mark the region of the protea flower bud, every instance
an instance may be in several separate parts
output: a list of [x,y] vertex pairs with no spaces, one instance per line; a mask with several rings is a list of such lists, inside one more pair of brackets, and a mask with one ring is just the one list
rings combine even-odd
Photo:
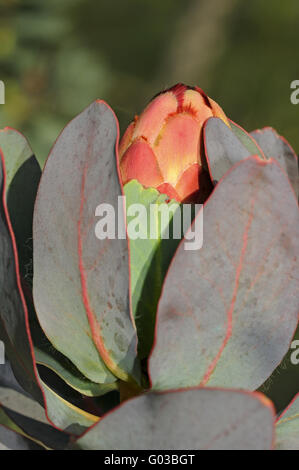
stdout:
[[211,99],[199,87],[190,87],[183,84],[179,84],[157,95],[144,110],[128,127],[120,143],[120,166],[122,178],[124,184],[135,178],[145,187],[152,187],[178,201],[185,201],[203,202],[213,187],[204,164],[204,150],[201,136],[204,123],[210,117],[219,117],[229,126],[228,120],[219,105]]

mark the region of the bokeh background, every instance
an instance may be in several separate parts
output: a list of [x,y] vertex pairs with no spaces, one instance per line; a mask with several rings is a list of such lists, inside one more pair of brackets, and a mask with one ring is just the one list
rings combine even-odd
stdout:
[[[292,105],[290,99],[290,83],[299,78],[298,42],[299,20],[299,0],[291,0],[58,0],[0,0],[0,79],[6,84],[6,104],[0,106],[0,127],[9,126],[15,127],[27,136],[40,162],[44,162],[55,139],[67,122],[97,97],[107,101],[117,113],[122,131],[133,118],[157,92],[178,82],[199,86],[221,105],[228,116],[249,131],[269,125],[274,127],[289,140],[298,154],[299,150],[299,106]],[[289,354],[262,390],[275,399],[278,409],[286,405],[299,389],[299,366],[291,365]]]
[[290,82],[299,78],[298,41],[299,19],[299,1],[293,0],[163,0],[0,0],[0,79],[6,83],[6,106],[0,106],[0,127],[10,125],[25,133],[40,161],[44,161],[54,140],[67,122],[96,98],[103,98],[110,103],[118,115],[122,131],[136,113],[140,112],[151,97],[159,91],[180,81],[201,87],[222,106],[229,117],[249,130],[270,125],[286,136],[299,153],[299,107],[290,103]]

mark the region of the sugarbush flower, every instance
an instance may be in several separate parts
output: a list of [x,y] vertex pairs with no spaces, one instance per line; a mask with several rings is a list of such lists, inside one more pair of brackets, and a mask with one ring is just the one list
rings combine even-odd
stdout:
[[205,121],[212,116],[222,119],[229,127],[229,123],[221,107],[204,93],[200,88],[187,86],[180,83],[155,96],[142,113],[134,119],[127,129],[120,143],[119,154],[122,179],[124,184],[133,179],[137,180],[145,187],[152,187],[178,201],[185,201],[203,202],[209,194],[212,188],[209,174],[205,166],[204,151],[202,139],[202,131]]

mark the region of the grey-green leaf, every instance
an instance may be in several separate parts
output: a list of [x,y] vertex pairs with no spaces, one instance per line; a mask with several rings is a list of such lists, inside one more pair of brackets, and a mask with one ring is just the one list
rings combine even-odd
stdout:
[[[250,157],[235,166],[216,187],[203,209],[203,247],[196,251],[185,251],[183,242],[179,247],[165,279],[157,313],[156,341],[149,363],[150,375],[154,389],[163,390],[187,386],[205,385],[255,390],[268,378],[287,352],[298,322],[299,299],[298,294],[299,264],[299,217],[298,206],[288,179],[274,160],[263,161],[256,157]],[[192,231],[196,227],[197,217],[192,225]]]
[[46,335],[55,347],[72,361],[81,372],[93,382],[110,383],[116,380],[116,376],[122,379],[139,381],[139,371],[136,348],[136,331],[131,317],[129,291],[129,267],[128,244],[126,239],[113,238],[97,239],[95,231],[97,223],[96,210],[100,204],[107,204],[117,211],[119,198],[122,194],[116,157],[116,147],[118,143],[118,125],[113,112],[103,101],[95,101],[64,129],[53,148],[44,169],[36,201],[33,229],[34,239],[34,275],[33,292],[37,316]]
[[[1,150],[0,169],[0,185],[2,195],[0,209],[0,256],[2,265],[0,271],[0,339],[5,345],[5,352],[9,359],[12,369],[5,367],[3,383],[8,385],[13,384],[14,389],[23,389],[39,403],[45,407],[47,414],[55,425],[60,426],[81,425],[87,427],[97,421],[97,417],[92,416],[75,407],[58,396],[41,382],[39,378],[35,361],[31,335],[29,325],[28,312],[21,286],[21,281],[18,266],[18,257],[17,248],[6,202],[6,188],[5,158]],[[0,372],[0,381],[2,381],[2,366]],[[60,406],[60,413],[56,412]]]
[[182,391],[173,391],[166,393],[149,393],[126,402],[117,409],[103,417],[101,421],[76,442],[76,448],[87,450],[101,449],[106,450],[250,450],[268,450],[272,449],[274,415],[272,406],[261,395],[214,389],[191,389]]

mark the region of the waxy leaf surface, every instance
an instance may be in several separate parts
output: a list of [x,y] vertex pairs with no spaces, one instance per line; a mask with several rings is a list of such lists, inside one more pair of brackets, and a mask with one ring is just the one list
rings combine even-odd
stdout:
[[213,389],[191,389],[164,393],[149,393],[126,402],[117,409],[103,417],[101,421],[76,442],[76,447],[83,449],[124,450],[179,450],[183,449],[194,450],[241,450],[268,450],[272,449],[274,415],[271,403],[264,399],[263,395]]
[[[4,376],[3,381],[8,384],[15,382],[14,389],[22,389],[46,408],[47,417],[50,417],[51,422],[58,426],[62,424],[66,427],[78,424],[87,427],[94,423],[98,418],[88,415],[59,397],[50,389],[42,384],[39,378],[35,361],[29,323],[28,312],[22,289],[19,268],[19,263],[17,251],[17,245],[13,230],[7,205],[7,193],[13,185],[14,180],[12,171],[9,178],[6,177],[5,165],[6,161],[2,150],[0,148],[0,183],[1,193],[0,216],[0,257],[2,265],[0,267],[0,339],[5,345],[5,352],[10,361],[12,370],[0,366],[0,383],[2,379],[2,371]],[[11,134],[0,133],[2,141],[1,146],[5,148],[4,135],[11,139]],[[24,155],[32,155],[27,149]],[[60,407],[60,412],[56,415],[56,409]],[[21,138],[17,132],[17,139]],[[19,151],[18,144],[15,149]]]
[[165,280],[158,308],[156,327],[156,340],[150,360],[150,375],[154,389],[167,389],[188,386],[205,385],[242,388],[254,391],[267,379],[286,354],[298,322],[299,299],[298,294],[299,216],[297,202],[288,180],[275,160],[263,161],[256,157],[250,157],[235,166],[218,184],[203,209],[203,247],[196,251],[185,251],[183,242],[178,248]]
[[136,362],[136,333],[130,313],[129,272],[128,244],[126,239],[113,238],[97,239],[95,230],[98,219],[95,215],[97,207],[101,204],[108,204],[118,214],[118,197],[122,195],[115,153],[118,142],[118,126],[114,114],[104,102],[96,101],[70,123],[64,130],[56,142],[47,161],[41,180],[35,206],[33,232],[34,236],[34,275],[33,292],[36,311],[43,330],[54,346],[72,361],[81,372],[93,382],[110,383],[119,378],[138,381],[138,366]]
[[299,191],[299,182],[298,159],[294,151],[287,141],[282,137],[272,128],[266,128],[261,130],[257,130],[251,133],[251,134],[263,150],[267,158],[275,158],[282,167],[288,176],[298,199]]

